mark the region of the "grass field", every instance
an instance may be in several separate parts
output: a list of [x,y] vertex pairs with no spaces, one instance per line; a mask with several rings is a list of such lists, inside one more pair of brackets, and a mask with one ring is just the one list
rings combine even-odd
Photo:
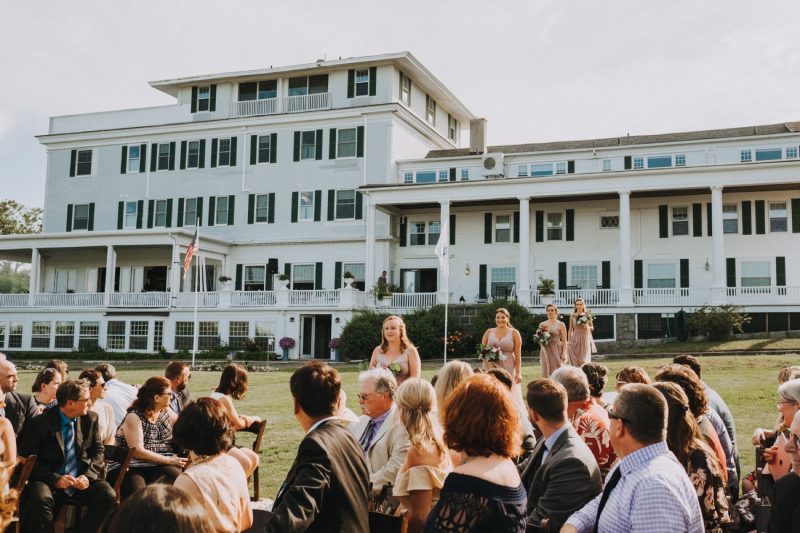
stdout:
[[[734,415],[737,427],[737,438],[741,454],[743,472],[748,472],[754,465],[754,451],[749,439],[755,427],[769,427],[774,422],[776,411],[777,372],[782,367],[800,362],[796,355],[750,355],[746,356],[711,356],[701,357],[704,378],[726,400]],[[262,486],[262,495],[273,499],[293,460],[303,434],[294,417],[288,383],[292,369],[249,374],[250,389],[245,399],[236,405],[241,413],[260,416],[268,420],[265,443],[262,448],[260,473]],[[620,367],[631,365],[641,365],[653,374],[658,367],[671,361],[669,359],[631,358],[606,361],[612,378],[606,390],[613,390],[613,376]],[[190,388],[194,397],[205,395],[215,387],[220,373],[193,371]],[[341,369],[350,408],[359,413],[356,399],[358,370],[354,367]],[[154,370],[120,370],[119,379],[129,383],[143,383],[148,377],[161,374]],[[35,376],[33,371],[20,371],[19,391],[28,392]],[[540,376],[537,360],[524,363],[523,374],[527,380]],[[426,363],[423,367],[423,377],[430,378],[440,366]],[[253,436],[246,434],[237,436],[237,444],[250,444]]]

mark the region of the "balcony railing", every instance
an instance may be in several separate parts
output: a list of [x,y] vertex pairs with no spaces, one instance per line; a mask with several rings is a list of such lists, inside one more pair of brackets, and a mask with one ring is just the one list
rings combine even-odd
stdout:
[[170,299],[170,293],[164,292],[144,292],[140,293],[109,293],[109,307],[140,308],[165,308],[169,307]]
[[426,308],[437,304],[437,293],[393,293],[389,305],[389,307],[396,309],[407,309]]
[[[219,292],[185,292],[176,294],[176,299],[174,303],[174,307],[185,308],[193,308],[196,300],[198,308],[216,308],[219,304]],[[195,300],[195,293],[197,297]]]
[[276,305],[276,293],[273,291],[239,291],[232,293],[231,302],[231,307],[270,307]]
[[783,305],[800,303],[800,287],[772,286],[765,287],[735,287],[727,288],[726,293],[728,303],[740,305],[763,305],[778,304]]
[[72,307],[85,308],[104,307],[104,293],[39,293],[33,295],[33,307],[45,307],[68,308]]
[[0,307],[5,308],[17,308],[28,307],[29,303],[29,294],[0,294]]
[[711,304],[713,297],[712,288],[649,288],[647,289],[634,289],[634,304],[646,306],[700,306],[704,304]]
[[283,112],[298,112],[315,110],[330,109],[330,102],[329,93],[320,93],[295,96],[289,96],[283,99]]
[[288,304],[291,306],[337,306],[339,303],[339,290],[294,290],[289,292],[289,300]]
[[279,112],[278,98],[271,98],[269,99],[264,99],[232,102],[230,114],[232,118],[250,116],[275,114]]
[[330,92],[293,96],[289,96],[282,98],[276,98],[231,102],[230,114],[232,118],[250,116],[267,115],[281,113],[289,113],[318,110],[330,109]]
[[[583,298],[586,303],[587,307],[606,307],[618,305],[619,299],[619,294],[618,289],[567,289],[565,290],[556,290],[553,303],[559,307],[572,306],[574,302],[577,298]],[[535,290],[531,296],[531,302],[534,307],[544,307],[542,296]]]

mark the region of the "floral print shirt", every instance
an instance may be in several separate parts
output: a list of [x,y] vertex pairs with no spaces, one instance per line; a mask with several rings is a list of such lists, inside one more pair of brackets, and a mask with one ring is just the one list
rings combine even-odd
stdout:
[[611,468],[617,462],[617,456],[610,442],[608,413],[601,407],[593,403],[587,410],[578,409],[572,419],[573,426],[582,439],[589,448],[596,459],[604,479]]
[[691,483],[696,490],[704,522],[705,531],[712,533],[723,533],[725,530],[723,526],[731,523],[728,503],[723,478],[716,463],[709,460],[708,452],[700,448],[696,448],[690,454],[686,468]]

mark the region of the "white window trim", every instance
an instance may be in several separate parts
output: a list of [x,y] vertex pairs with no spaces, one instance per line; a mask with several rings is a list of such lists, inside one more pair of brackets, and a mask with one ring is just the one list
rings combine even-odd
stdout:
[[[228,200],[229,199],[227,195],[221,196],[215,196],[214,217],[214,222],[213,226],[228,226],[227,221],[229,218],[229,212],[230,206]],[[226,204],[226,213],[225,220],[222,224],[217,222],[219,210],[220,203],[220,199],[224,199]]]
[[[136,229],[137,222],[138,216],[138,201],[123,201],[123,230]],[[135,208],[134,212],[129,215],[127,212],[127,208],[128,204],[133,204]],[[127,225],[127,217],[129,216],[133,216],[133,225]]]
[[[254,202],[253,221],[254,224],[268,224],[269,218],[269,193],[264,193],[262,194],[256,194],[254,198]],[[266,206],[267,213],[266,220],[262,221],[258,221],[258,197],[265,197],[267,202],[267,208]]]
[[[297,218],[298,222],[314,222],[315,204],[316,200],[314,190],[308,191],[298,191],[298,202],[297,211],[298,215]],[[304,192],[310,192],[311,203],[309,204],[310,210],[310,217],[305,219],[301,217],[302,209],[302,200]]]
[[[270,156],[272,152],[271,133],[264,134],[256,134],[256,165],[266,165],[270,164]],[[267,160],[263,162],[259,160],[260,156],[260,141],[262,137],[266,137],[269,141],[269,149],[267,155]]]
[[[767,202],[766,211],[766,217],[769,224],[769,233],[777,233],[781,234],[786,233],[791,233],[790,212],[790,202],[786,200],[771,200]],[[784,219],[786,222],[786,229],[782,231],[772,231],[772,222],[773,218],[771,215],[771,208],[773,204],[777,204],[782,203],[785,207],[784,209],[786,214],[785,217],[775,217],[776,220],[780,219]]]
[[[723,204],[722,216],[723,228],[723,234],[735,235],[739,233],[740,224],[739,223],[740,218],[739,213],[739,203],[730,203],[728,204]],[[728,220],[736,220],[736,232],[725,232],[724,227],[724,223]],[[732,206],[735,210],[735,217],[727,217],[724,208],[727,206]]]
[[[356,207],[357,195],[355,189],[336,189],[334,196],[334,214],[333,221],[352,221],[356,220]],[[340,192],[353,192],[353,217],[339,217],[337,212],[339,195]]]
[[[77,149],[76,152],[75,161],[74,178],[81,178],[94,177],[96,174],[97,163],[97,159],[95,155],[95,150],[92,148],[88,149]],[[80,153],[83,152],[91,152],[91,157],[90,174],[78,174],[79,161]]]
[[[294,287],[296,280],[295,271],[296,273],[296,268],[301,267],[306,267],[311,266],[316,274],[316,267],[315,263],[293,263],[291,266],[291,274],[290,278],[291,284],[290,288],[293,290],[297,290]],[[312,278],[310,283],[315,284],[316,280]],[[308,280],[301,280],[305,283],[308,283]]]
[[[336,137],[336,150],[335,159],[356,159],[358,156],[358,130],[355,126],[353,127],[337,128]],[[340,133],[344,130],[353,130],[355,134],[354,140],[352,144],[354,145],[354,152],[352,156],[346,156],[340,155]]]
[[[150,156],[157,158],[156,159],[156,168],[155,172],[165,172],[169,171],[169,161],[171,154],[171,142],[163,142],[161,143],[156,143],[156,148],[155,153]],[[167,167],[162,169],[160,167],[160,156],[161,146],[167,146],[168,151],[167,160]]]
[[[168,201],[165,199],[155,199],[153,205],[154,210],[153,215],[153,228],[163,228],[167,227]],[[158,219],[159,209],[158,211],[159,202],[163,202],[164,225],[158,225]]]
[[[185,198],[184,204],[183,223],[183,227],[194,227],[197,222],[197,198]],[[190,211],[186,207],[186,203],[191,200],[195,201],[194,215],[193,220],[187,222],[186,218]]]
[[[185,170],[196,170],[200,168],[200,140],[196,139],[192,140],[187,140],[187,147],[185,157]],[[190,147],[191,143],[197,143],[197,166],[190,166],[189,161],[189,157]]]
[[[669,206],[669,222],[670,226],[669,231],[671,237],[690,237],[692,234],[692,211],[688,205],[678,205],[674,206]],[[674,214],[674,210],[677,209],[686,209],[686,220],[687,230],[685,234],[674,234],[674,225],[675,221]]]
[[[370,72],[369,68],[356,68],[354,74],[354,79],[353,92],[354,98],[362,98],[370,96],[371,83],[370,76]],[[359,85],[366,85],[366,94],[357,94]],[[366,72],[366,81],[358,82],[359,72]]]
[[[196,113],[209,113],[211,106],[211,84],[198,86],[197,90],[196,109]],[[200,100],[208,100],[208,109],[204,110],[200,110]],[[201,98],[201,90],[205,88],[208,90],[208,96],[204,98]]]
[[[142,153],[141,152],[141,145],[137,144],[127,145],[127,149],[126,151],[127,155],[126,164],[126,173],[140,173]],[[136,159],[137,163],[136,164],[135,169],[131,170],[130,165],[132,159],[130,155],[132,147],[139,150],[139,155]]]
[[439,232],[433,234],[441,236],[441,232],[442,228],[441,222],[438,220],[429,220],[426,224],[426,228],[425,235],[427,246],[437,246],[439,237],[436,238],[436,242],[431,242],[430,237],[432,233],[430,231],[432,224],[438,224],[439,228]]
[[[78,232],[89,231],[90,207],[90,203],[82,203],[80,204],[73,204],[71,227],[73,232],[78,231]],[[87,220],[87,227],[80,229],[76,229],[75,224],[77,211],[77,207],[85,205],[87,209],[86,222]]]
[[[437,105],[436,101],[430,94],[426,94],[425,111],[425,118],[426,122],[435,127],[436,125],[436,121]],[[431,116],[430,114],[429,111],[433,111]],[[431,109],[430,103],[433,104]]]
[[[545,238],[545,242],[565,242],[566,234],[566,215],[564,210],[554,210],[552,211],[545,211],[544,222]],[[561,215],[561,225],[559,226],[561,230],[561,237],[558,239],[549,239],[549,230],[551,227],[549,224],[549,215],[552,214],[557,214],[557,213]]]
[[[217,148],[217,152],[216,156],[217,158],[216,162],[217,167],[226,167],[231,166],[232,137],[223,137],[218,139]],[[229,142],[227,151],[228,155],[228,163],[221,163],[222,145],[222,140],[226,140]]]
[[[411,99],[412,83],[411,78],[401,71],[400,76],[399,101],[405,105],[410,107],[411,103]],[[404,94],[406,94],[404,90],[404,81],[407,80],[408,91],[407,92],[407,98],[404,98]]]
[[572,274],[572,267],[593,267],[596,269],[597,279],[596,287],[581,287],[581,290],[595,290],[597,285],[602,284],[602,264],[597,262],[568,262],[567,267],[567,285],[571,286],[575,286],[576,284]]
[[267,280],[269,276],[267,272],[268,266],[262,263],[260,264],[247,264],[243,265],[242,280],[242,285],[241,290],[245,291],[248,290],[253,290],[251,289],[245,289],[246,286],[249,282],[256,283],[251,280],[248,280],[247,275],[248,269],[256,267],[264,269],[263,288],[260,290],[265,291],[267,290]]
[[[765,288],[775,286],[776,278],[776,266],[774,257],[749,257],[745,259],[737,259],[736,271],[737,275],[737,283],[739,288],[750,289],[756,289],[760,287]],[[742,287],[742,279],[743,265],[746,263],[767,263],[769,266],[770,284],[766,286],[754,286]]]
[[[513,243],[514,231],[514,216],[512,212],[500,212],[498,213],[494,213],[493,219],[492,236],[492,242],[499,244],[509,244]],[[502,217],[500,216],[508,217],[509,221],[509,225],[508,229],[509,235],[509,239],[506,241],[497,241],[497,229],[498,217]]]
[[[644,290],[673,289],[679,289],[680,281],[680,266],[679,261],[667,259],[661,260],[657,260],[645,260],[643,263],[643,277],[642,281]],[[671,288],[653,288],[647,287],[649,279],[649,267],[652,265],[665,265],[670,263],[674,268],[674,281],[675,287]]]
[[[620,216],[618,212],[612,212],[610,213],[602,213],[598,214],[598,229],[603,230],[616,230],[620,228],[620,224],[619,220]],[[617,226],[613,226],[603,227],[602,224],[602,217],[617,217]]]
[[[316,151],[317,145],[316,140],[316,130],[301,130],[300,134],[299,161],[311,161],[316,160]],[[312,145],[314,148],[312,157],[304,157],[303,152],[304,143],[303,142],[303,138],[305,133],[312,133],[314,138],[314,142]]]
[[[428,246],[427,242],[428,228],[428,220],[416,220],[414,221],[408,221],[408,246],[412,246],[419,247]],[[423,235],[422,244],[414,244],[411,239],[412,235]],[[412,232],[412,230],[416,224],[423,224],[425,230],[421,233]]]

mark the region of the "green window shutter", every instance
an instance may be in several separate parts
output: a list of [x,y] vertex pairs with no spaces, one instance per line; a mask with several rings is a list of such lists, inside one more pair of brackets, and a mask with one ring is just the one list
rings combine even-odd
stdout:
[[151,145],[150,164],[150,171],[154,173],[157,169],[158,151],[158,143],[154,143]]
[[370,67],[369,72],[369,96],[376,96],[377,82],[377,67]]
[[604,289],[610,289],[610,279],[611,275],[610,270],[610,261],[601,261],[601,287]]
[[726,275],[727,287],[736,287],[736,262],[735,258],[726,258]]
[[765,234],[765,200],[755,200],[755,228],[756,234]]
[[363,219],[363,193],[356,191],[355,198],[355,220],[359,220]]
[[634,288],[639,289],[643,288],[643,264],[642,260],[634,260]]
[[217,88],[216,84],[212,84],[210,87],[210,102],[209,109],[212,113],[213,112],[215,111],[216,99],[216,88]]
[[122,146],[121,151],[121,156],[120,173],[124,175],[125,173],[126,175],[127,167],[127,157],[128,151],[127,146]]
[[177,212],[176,227],[183,227],[184,211],[184,202],[185,202],[184,198],[179,198],[178,201]]
[[680,275],[680,288],[689,288],[689,259],[680,259],[679,265]]
[[558,262],[558,286],[559,290],[566,290],[567,284],[567,262]]
[[278,273],[278,258],[268,258],[267,268],[266,285],[267,290],[274,290],[274,275]]
[[257,164],[257,158],[258,136],[256,135],[250,135],[250,165],[254,165]]
[[237,163],[237,151],[238,137],[235,136],[230,139],[230,166],[235,167]]
[[255,194],[249,194],[248,199],[248,209],[247,224],[253,224],[254,222],[255,198]]
[[492,213],[484,213],[484,243],[488,244],[492,243],[492,229],[493,217]]
[[72,230],[72,222],[73,208],[73,204],[68,204],[67,207],[66,231],[67,232],[71,232]]
[[567,173],[570,174],[574,174],[575,172],[575,161],[573,160],[568,160],[567,163],[567,168],[568,166]]
[[211,158],[210,167],[213,168],[217,167],[217,161],[218,143],[218,139],[214,138],[211,142]]
[[364,126],[357,126],[357,157],[364,157]]
[[276,163],[277,151],[277,133],[271,133],[270,136],[270,150],[269,163]]
[[144,200],[139,200],[137,203],[137,213],[136,228],[141,230],[143,226],[144,214]]
[[693,237],[702,237],[702,203],[692,203],[692,215]]
[[487,264],[479,264],[479,295],[478,295],[480,299],[485,299],[488,297],[487,292]]
[[117,225],[117,229],[119,230],[123,229],[124,209],[125,202],[123,201],[119,201],[121,202],[118,202]]
[[456,245],[456,215],[451,213],[449,220],[450,226],[449,231],[450,229],[449,244],[452,245]]
[[207,140],[203,139],[199,141],[199,168],[205,168],[205,153],[206,141]]
[[566,209],[566,241],[574,241],[574,209]]
[[243,272],[243,265],[237,263],[235,273],[235,290],[240,291],[242,290]]
[[449,170],[449,181],[453,182],[456,181],[456,168],[454,167],[450,167]]
[[215,223],[215,209],[216,197],[212,196],[209,197],[209,201],[208,226],[213,226]]
[[336,128],[331,128],[329,131],[329,159],[336,159],[336,132],[337,132]]
[[535,233],[535,242],[544,242],[544,211],[538,210],[535,213],[535,226],[536,224]]
[[298,211],[299,193],[295,190],[292,194],[291,217],[291,222],[295,224],[298,220]]
[[315,148],[316,152],[315,157],[316,160],[322,160],[323,150],[323,130],[321,129],[316,130],[315,143]]
[[347,94],[347,98],[353,98],[355,91],[355,69],[348,69],[348,81]]
[[713,221],[712,216],[712,203],[706,203],[706,210],[707,232],[707,236],[712,236]]
[[515,211],[513,215],[513,243],[519,243],[520,239],[520,211]]
[[315,190],[314,211],[314,221],[318,222],[321,220],[322,194],[322,190]]
[[786,286],[785,258],[786,257],[780,256],[776,258],[776,286]]
[[624,156],[624,170],[628,170],[632,169],[632,156]]
[[335,269],[333,289],[337,289],[341,288],[342,280],[342,262],[338,261],[335,264]]
[[146,170],[147,147],[147,144],[140,144],[140,163],[139,172],[143,174]]
[[193,86],[191,90],[191,113],[196,113],[197,111],[198,86]]
[[173,200],[171,199],[167,199],[166,214],[166,227],[171,229],[172,225],[172,216]]
[[275,221],[274,213],[275,209],[275,193],[269,193],[268,198],[268,223],[274,223]]
[[90,203],[89,205],[88,222],[88,231],[93,231],[94,229],[94,221],[95,207],[95,203]]
[[791,218],[792,222],[792,233],[800,233],[800,198],[795,198],[791,200],[791,208],[792,214]]
[[752,234],[752,220],[751,201],[742,201],[741,205],[742,225],[742,235],[748,235]]
[[668,219],[668,205],[659,205],[659,238],[669,238]]
[[202,226],[203,214],[203,197],[197,197],[196,201],[197,209],[196,219],[196,223],[198,226]]
[[228,200],[229,198],[228,205],[228,212],[227,225],[233,226],[235,222],[235,195],[229,195]]
[[181,141],[181,145],[180,161],[179,168],[183,171],[186,167],[186,162],[188,154],[187,153],[187,141],[183,140],[185,141]]
[[148,202],[147,229],[153,228],[154,210],[154,205],[155,201],[151,199]]
[[301,131],[295,131],[294,134],[293,158],[294,163],[300,161],[300,145]]
[[176,146],[176,142],[170,142],[169,145],[170,145],[169,166],[168,165],[169,170],[174,170],[175,168],[175,158]]
[[71,149],[70,164],[69,175],[70,177],[74,177],[76,172],[77,152],[77,150],[73,149],[72,151]]
[[288,263],[288,262],[284,264],[284,274],[290,277],[291,280],[291,271],[292,271],[291,267],[291,263]]
[[399,247],[407,247],[407,219],[401,216],[399,226]]
[[331,221],[334,220],[335,210],[335,190],[328,190],[327,214],[327,220]]

